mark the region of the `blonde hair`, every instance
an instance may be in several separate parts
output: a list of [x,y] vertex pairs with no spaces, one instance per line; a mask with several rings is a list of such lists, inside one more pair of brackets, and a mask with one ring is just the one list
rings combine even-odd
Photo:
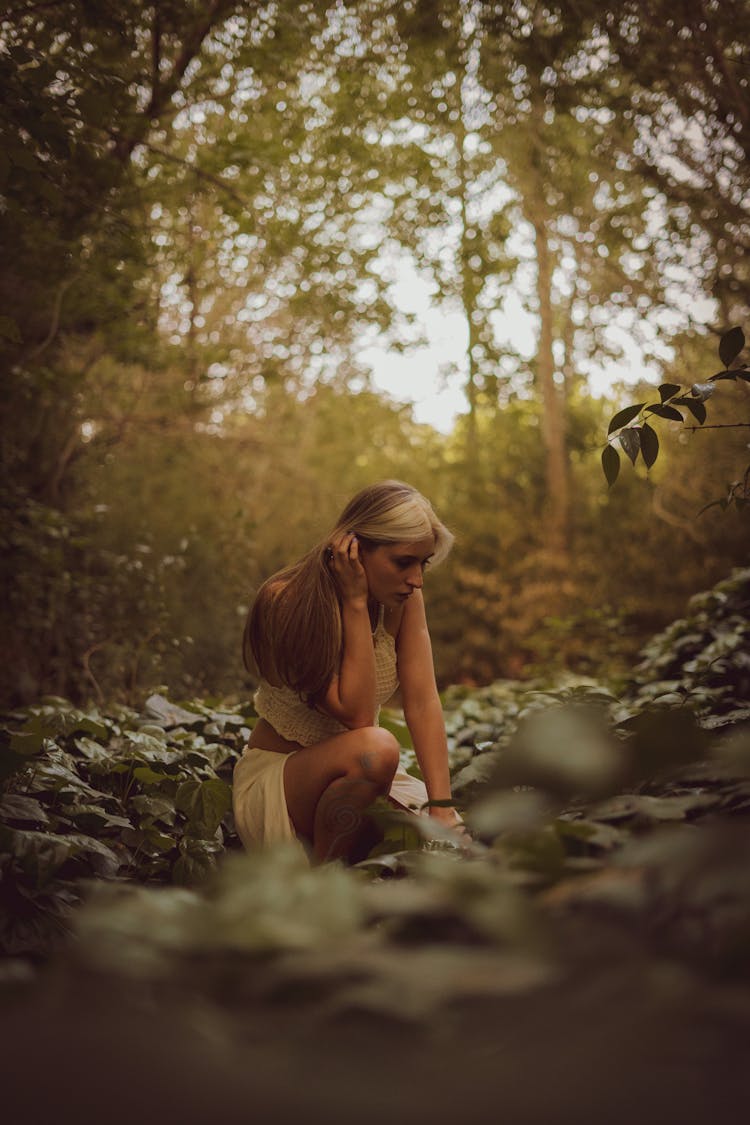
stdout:
[[413,542],[431,535],[434,539],[433,566],[443,560],[453,545],[453,535],[437,518],[428,500],[412,486],[396,480],[386,480],[367,487],[355,495],[345,508],[332,531],[298,562],[276,573],[262,585],[248,615],[243,638],[243,654],[245,665],[273,684],[288,686],[312,706],[319,702],[338,668],[342,643],[342,626],[338,589],[326,559],[326,551],[332,540],[346,532],[356,533],[365,551],[379,546]]

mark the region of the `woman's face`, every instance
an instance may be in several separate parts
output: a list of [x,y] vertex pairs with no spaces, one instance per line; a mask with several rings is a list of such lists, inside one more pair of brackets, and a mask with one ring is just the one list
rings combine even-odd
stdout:
[[415,542],[381,545],[361,551],[361,557],[367,578],[370,596],[387,607],[396,607],[404,604],[416,589],[420,589],[423,584],[423,571],[434,551],[434,537],[430,535]]

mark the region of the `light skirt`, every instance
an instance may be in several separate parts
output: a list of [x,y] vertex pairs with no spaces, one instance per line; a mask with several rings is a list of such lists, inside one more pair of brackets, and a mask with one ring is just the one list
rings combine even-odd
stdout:
[[[307,857],[308,851],[295,832],[287,810],[283,779],[285,763],[297,750],[286,754],[255,747],[246,747],[234,768],[232,787],[233,813],[237,832],[244,846],[249,849],[265,848],[279,842],[296,843]],[[400,766],[394,776],[388,796],[404,808],[419,815],[427,815],[427,809],[419,811],[429,798],[424,783],[408,774]]]

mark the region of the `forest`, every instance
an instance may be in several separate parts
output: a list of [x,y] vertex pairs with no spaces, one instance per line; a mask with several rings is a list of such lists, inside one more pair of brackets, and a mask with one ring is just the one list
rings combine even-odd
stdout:
[[[201,1122],[218,1112],[339,1119],[483,1120],[502,1111],[514,1123],[742,1120],[740,1071],[750,1037],[750,367],[750,9],[745,0],[123,0],[11,0],[0,10],[0,473],[3,661],[0,665],[0,989],[13,1123],[49,1118],[53,1086],[73,1121],[179,1116]],[[467,854],[423,838],[409,821],[379,808],[384,840],[362,864],[304,869],[291,854],[244,855],[232,822],[230,776],[256,719],[241,647],[243,623],[260,583],[323,537],[356,489],[392,477],[420,488],[457,539],[449,560],[426,576],[425,593],[456,801],[473,834]],[[408,375],[399,399],[382,390],[368,357],[374,348],[407,373],[429,341],[425,319],[403,295],[406,278],[427,295],[430,310],[460,326],[460,357],[435,364],[434,387],[461,386],[465,407],[444,430],[417,419]],[[410,771],[419,773],[397,696],[384,715]]]

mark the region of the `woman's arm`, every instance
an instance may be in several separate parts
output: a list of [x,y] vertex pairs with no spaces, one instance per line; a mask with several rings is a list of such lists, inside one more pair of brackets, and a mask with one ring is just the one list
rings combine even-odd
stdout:
[[355,535],[345,535],[333,544],[330,564],[335,575],[341,596],[342,638],[342,652],[339,673],[332,678],[321,705],[323,710],[351,729],[373,725],[375,717],[375,700],[376,688],[375,661],[368,605],[368,587],[366,575],[359,557],[359,546]]
[[[431,645],[421,590],[415,590],[405,606],[397,640],[398,668],[405,717],[430,800],[451,800],[451,794],[446,735],[443,714],[435,680]],[[452,807],[435,806],[430,809],[430,814],[453,825],[459,818]]]

